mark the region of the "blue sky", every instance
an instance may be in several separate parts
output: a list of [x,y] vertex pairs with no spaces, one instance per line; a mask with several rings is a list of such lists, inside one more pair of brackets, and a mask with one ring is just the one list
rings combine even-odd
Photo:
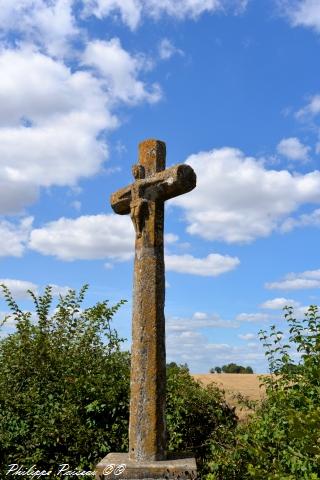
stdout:
[[[266,371],[266,362],[256,333],[274,323],[286,332],[282,309],[285,304],[293,305],[300,317],[308,305],[319,303],[320,274],[319,253],[320,199],[320,71],[317,61],[320,51],[320,2],[314,0],[14,0],[0,0],[0,235],[1,278],[12,290],[24,308],[32,308],[25,294],[27,287],[41,293],[45,284],[53,284],[55,294],[90,283],[87,304],[108,298],[113,303],[123,298],[129,300],[115,318],[114,325],[130,346],[132,280],[134,237],[130,218],[113,215],[109,203],[109,194],[131,182],[131,165],[137,161],[137,143],[146,138],[159,138],[167,143],[167,166],[185,162],[193,166],[198,176],[198,187],[191,193],[168,202],[166,209],[166,316],[168,361],[187,362],[193,372],[207,372],[211,367],[233,361],[253,367],[256,372]],[[6,312],[5,303],[1,302],[1,316]],[[11,326],[2,329],[2,335],[9,333]]]

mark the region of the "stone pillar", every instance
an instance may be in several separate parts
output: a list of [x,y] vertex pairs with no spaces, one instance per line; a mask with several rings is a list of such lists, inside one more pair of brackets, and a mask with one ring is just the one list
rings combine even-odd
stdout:
[[[165,298],[164,262],[163,243],[164,213],[164,202],[160,200],[149,200],[145,202],[144,222],[141,234],[136,236],[135,251],[132,331],[130,416],[129,431],[129,453],[130,459],[138,461],[153,460],[161,460],[165,458],[166,435],[165,430],[165,402],[166,378],[165,333],[164,302]],[[144,167],[145,179],[160,171],[165,169],[165,143],[153,140],[149,140],[139,144],[139,164]]]

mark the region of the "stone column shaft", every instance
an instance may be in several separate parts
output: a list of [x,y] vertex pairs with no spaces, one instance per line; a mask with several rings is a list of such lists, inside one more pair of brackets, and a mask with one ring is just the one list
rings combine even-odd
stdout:
[[[145,208],[147,209],[141,235],[136,237],[135,252],[132,331],[130,416],[129,429],[129,455],[132,460],[139,461],[163,460],[165,456],[166,439],[165,420],[166,365],[165,346],[165,320],[164,316],[165,284],[163,239],[164,217],[164,202],[160,200],[152,201],[148,200]],[[140,164],[145,165],[147,174],[150,160],[140,148]],[[153,157],[149,175],[155,173],[155,161],[159,159]],[[161,170],[164,169],[164,157],[162,160]]]

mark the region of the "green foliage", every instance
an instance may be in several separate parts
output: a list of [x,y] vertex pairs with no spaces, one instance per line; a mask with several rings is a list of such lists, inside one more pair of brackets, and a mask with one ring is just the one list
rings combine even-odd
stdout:
[[109,450],[121,451],[127,449],[129,371],[129,354],[120,351],[121,340],[111,326],[111,319],[123,302],[110,307],[107,300],[85,309],[81,308],[87,287],[83,287],[78,295],[72,289],[65,297],[61,297],[53,312],[51,288],[47,287],[43,295],[38,298],[30,291],[35,306],[36,320],[32,315],[21,310],[6,287],[1,286],[16,326],[16,331],[0,341],[0,464],[2,468],[11,463],[35,465],[49,469],[51,464],[68,463],[73,467],[89,468]]
[[236,416],[234,412],[225,402],[223,392],[213,384],[206,387],[195,381],[190,374],[187,366],[178,366],[172,362],[167,368],[167,417],[168,439],[168,451],[177,452],[185,451],[196,456],[198,465],[202,471],[211,447],[212,443],[220,440],[228,429],[233,430],[236,424]]
[[[302,321],[294,318],[292,308],[285,308],[285,317],[288,321],[290,334],[288,343],[282,344],[283,333],[272,326],[269,334],[262,330],[259,334],[264,346],[271,373],[269,377],[262,379],[266,387],[266,399],[247,424],[238,425],[234,435],[230,429],[221,444],[213,443],[211,460],[209,465],[211,472],[206,478],[210,480],[252,479],[259,480],[320,480],[320,474],[320,320],[317,306],[311,306]],[[301,357],[297,365],[292,357],[297,351]]]

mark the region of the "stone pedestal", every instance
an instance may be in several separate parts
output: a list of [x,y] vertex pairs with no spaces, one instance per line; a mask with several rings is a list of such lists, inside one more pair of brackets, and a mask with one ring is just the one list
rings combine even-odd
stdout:
[[[197,478],[196,463],[194,458],[187,457],[185,458],[170,457],[165,460],[157,461],[149,461],[137,462],[130,460],[128,454],[118,453],[110,453],[96,466],[96,480],[132,480],[136,479],[143,480],[194,480]],[[117,469],[120,465],[123,467]]]

